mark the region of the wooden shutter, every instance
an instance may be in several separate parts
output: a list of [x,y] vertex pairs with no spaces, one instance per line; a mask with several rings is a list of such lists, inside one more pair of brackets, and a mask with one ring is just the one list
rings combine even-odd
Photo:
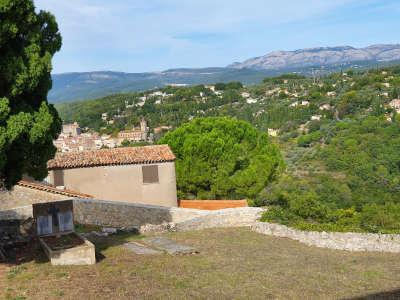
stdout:
[[145,165],[147,166],[142,166],[143,184],[156,183],[160,182],[159,181],[158,169],[158,165]]

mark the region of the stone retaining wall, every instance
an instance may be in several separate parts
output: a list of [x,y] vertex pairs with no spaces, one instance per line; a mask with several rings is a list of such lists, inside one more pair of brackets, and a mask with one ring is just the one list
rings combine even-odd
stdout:
[[0,220],[16,220],[14,219],[20,220],[24,220],[30,217],[32,217],[32,205],[27,205],[29,206],[22,206],[7,210],[1,210],[0,213]]
[[243,207],[239,208],[233,208],[223,209],[215,211],[210,211],[206,214],[181,222],[176,224],[176,231],[193,230],[199,230],[209,228],[232,227],[237,227],[250,226],[256,222],[260,217],[263,211],[263,208],[249,207]]
[[[311,246],[352,251],[374,251],[400,253],[400,235],[396,234],[343,233],[333,232],[334,233],[302,231],[282,225],[264,222],[256,222],[264,209],[251,207],[235,208],[212,211],[139,204],[89,199],[74,199],[74,210],[75,222],[83,224],[97,225],[105,227],[137,227],[144,231],[173,231],[196,230],[218,227],[230,227],[251,226],[253,231],[269,235],[293,239]],[[32,216],[32,206],[24,206],[9,210],[0,211],[0,220],[13,219],[25,219]]]
[[304,231],[293,229],[283,225],[264,222],[255,222],[251,227],[253,231],[268,235],[293,239],[305,244],[318,247],[351,251],[372,251],[385,252],[400,253],[400,234],[382,234],[360,233],[321,232],[309,231]]
[[[109,227],[132,227],[143,228],[147,231],[181,230],[195,230],[216,227],[230,227],[249,226],[257,220],[263,210],[259,208],[248,207],[225,209],[214,211],[210,211],[194,209],[170,207],[111,201],[107,201],[91,199],[73,199],[74,203],[74,217],[76,223]],[[25,219],[32,216],[32,206],[24,206],[12,210],[0,211],[0,220],[9,219]]]
[[203,211],[192,209],[185,209],[173,207],[165,207],[161,206],[121,202],[90,199],[74,199],[74,216],[77,223],[103,226],[118,227],[126,227],[139,226],[147,224],[159,225],[165,223],[176,223],[191,219],[206,213]]

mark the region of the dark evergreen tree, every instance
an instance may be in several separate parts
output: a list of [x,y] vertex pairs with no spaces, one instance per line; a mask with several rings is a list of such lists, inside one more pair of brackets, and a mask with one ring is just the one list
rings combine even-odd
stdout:
[[54,16],[44,11],[36,12],[32,0],[0,0],[0,179],[5,187],[9,188],[22,178],[22,174],[27,174],[37,179],[44,178],[47,174],[46,162],[54,156],[56,150],[51,141],[60,133],[61,122],[56,111],[53,106],[47,103],[47,93],[51,86],[51,61],[53,54],[61,48],[61,37]]

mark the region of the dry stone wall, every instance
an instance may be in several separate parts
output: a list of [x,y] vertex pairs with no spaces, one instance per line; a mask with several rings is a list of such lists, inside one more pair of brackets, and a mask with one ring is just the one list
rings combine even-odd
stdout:
[[201,215],[176,224],[176,231],[193,230],[199,230],[209,228],[232,227],[237,227],[250,226],[259,219],[264,209],[253,207],[243,207],[241,208],[234,208],[224,209],[213,211],[208,211],[207,214]]
[[159,225],[165,223],[175,223],[184,221],[205,214],[206,212],[193,209],[185,209],[152,205],[141,204],[99,200],[91,199],[74,199],[74,213],[75,221],[82,224],[89,224],[102,226],[119,227],[130,227],[135,226],[139,227],[146,224]]
[[51,201],[64,200],[71,198],[64,195],[50,193],[43,191],[39,190],[35,190],[27,187],[15,185],[11,191],[0,191],[0,211],[6,210],[10,210],[16,207],[26,206],[31,204]]
[[12,209],[4,210],[0,210],[0,220],[24,220],[30,217],[32,217],[32,205],[27,205],[29,206],[25,206],[17,207]]
[[[283,225],[257,221],[264,209],[251,207],[235,208],[212,211],[170,207],[88,199],[74,199],[74,212],[75,222],[83,224],[99,225],[105,227],[134,227],[139,228],[142,232],[151,231],[174,231],[197,230],[208,228],[250,226],[253,231],[268,235],[293,239],[311,246],[352,251],[374,251],[400,253],[400,235],[396,234],[341,233],[313,232],[297,230]],[[11,219],[25,219],[32,216],[32,206],[24,206],[9,210],[0,210],[0,220]]]
[[400,234],[383,234],[361,233],[320,232],[310,231],[303,231],[287,227],[283,225],[264,222],[255,222],[251,227],[253,231],[268,235],[293,239],[305,244],[318,247],[351,251],[372,251],[385,252],[400,253]]

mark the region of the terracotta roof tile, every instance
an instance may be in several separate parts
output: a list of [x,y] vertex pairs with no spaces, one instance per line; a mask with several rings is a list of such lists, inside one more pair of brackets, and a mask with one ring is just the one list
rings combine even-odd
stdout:
[[57,169],[62,169],[79,168],[100,166],[113,165],[140,164],[175,161],[175,157],[168,145],[152,145],[154,146],[131,147],[121,148],[105,149],[85,151],[65,153],[60,153],[56,154],[55,158],[47,162],[48,170]]
[[22,180],[17,183],[18,187],[19,186],[27,187],[28,188],[42,191],[50,193],[64,195],[69,197],[86,198],[93,198],[93,196],[86,194],[69,190],[65,189],[59,189],[53,186],[49,185],[42,184],[40,183],[23,180]]

